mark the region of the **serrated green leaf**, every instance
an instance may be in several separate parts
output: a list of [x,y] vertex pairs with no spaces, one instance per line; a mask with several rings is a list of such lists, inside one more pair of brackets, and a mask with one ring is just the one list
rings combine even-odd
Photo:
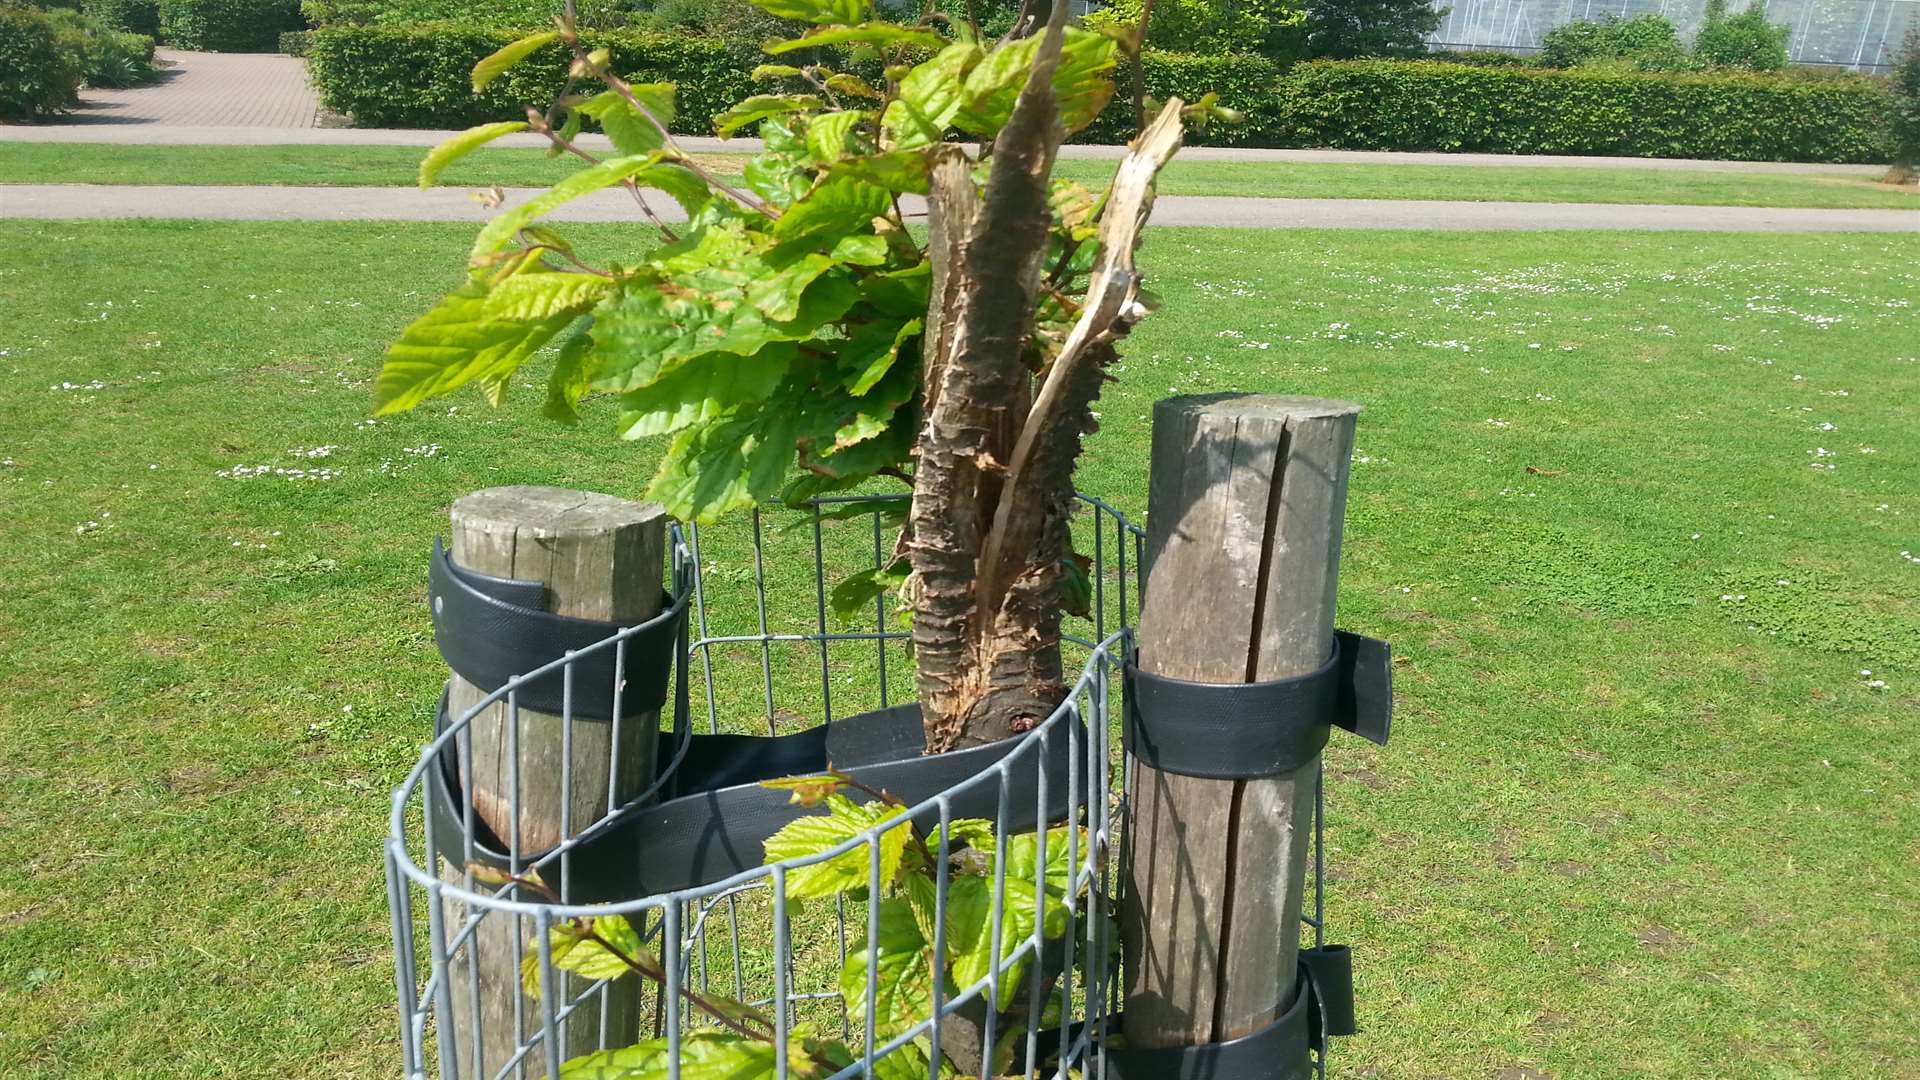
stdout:
[[852,233],[868,230],[874,218],[885,214],[890,205],[889,193],[885,189],[858,179],[841,177],[820,184],[786,211],[775,224],[774,233],[783,242],[797,244],[824,243]]
[[885,323],[872,323],[856,328],[839,351],[839,365],[849,373],[844,385],[848,393],[857,397],[865,395],[890,371],[899,355],[903,344],[918,335],[922,329],[922,319],[912,319],[895,327]]
[[823,166],[830,166],[849,153],[856,126],[869,114],[855,110],[825,113],[814,117],[808,122],[806,135],[809,152],[814,161]]
[[592,341],[589,331],[591,318],[582,320],[561,344],[548,380],[548,394],[542,414],[552,420],[570,425],[579,423],[578,405],[590,386],[593,374]]
[[913,67],[900,83],[897,97],[886,108],[882,122],[888,149],[918,149],[941,141],[962,105],[961,87],[969,72],[981,59],[982,53],[978,45],[970,41],[950,44],[931,59]]
[[753,0],[754,5],[773,15],[819,24],[859,24],[867,13],[868,5],[866,0]]
[[[818,855],[886,822],[901,819],[898,824],[879,833],[881,882],[891,881],[898,870],[908,837],[909,823],[901,818],[901,809],[877,802],[858,806],[841,794],[827,799],[828,813],[797,818],[763,842],[767,864]],[[791,898],[830,896],[869,884],[870,845],[861,844],[828,860],[790,869],[786,875],[787,895]]]
[[946,44],[945,40],[933,32],[884,22],[871,22],[852,26],[837,26],[812,30],[798,38],[767,43],[763,50],[769,54],[778,55],[801,49],[825,46],[854,44],[877,45],[904,45],[935,50]]
[[727,416],[714,423],[688,428],[676,436],[648,490],[648,497],[662,504],[669,514],[682,520],[706,523],[766,499],[778,490],[794,452],[794,431],[797,421],[792,409],[759,409]]
[[471,83],[473,92],[478,95],[496,78],[530,54],[557,40],[559,35],[555,32],[550,31],[529,36],[509,44],[478,62],[472,70]]
[[996,832],[993,822],[987,819],[969,818],[949,821],[949,845],[963,845],[977,851],[992,852],[996,845]]
[[418,176],[419,188],[424,191],[432,187],[447,166],[472,151],[503,136],[525,130],[528,123],[516,121],[480,125],[456,134],[436,145],[422,161]]
[[665,138],[660,128],[670,126],[675,118],[676,86],[671,83],[632,84],[629,88],[634,98],[658,120],[660,127],[651,122],[625,96],[614,90],[607,90],[580,104],[575,110],[597,120],[618,151],[626,156],[644,154],[663,146]]
[[549,146],[545,152],[547,159],[557,158],[565,151],[561,143],[571,142],[582,130],[584,117],[577,110],[569,108],[566,119],[557,133],[559,141]]
[[386,415],[410,409],[426,398],[449,392],[471,382],[508,375],[575,317],[572,312],[526,321],[503,318],[489,308],[489,290],[485,282],[469,281],[411,324],[390,348],[375,384],[376,414]]
[[855,234],[844,237],[836,243],[830,254],[832,262],[863,266],[875,266],[885,264],[888,254],[888,246],[885,238],[874,235]]
[[754,81],[763,81],[772,79],[798,77],[803,74],[800,68],[789,65],[767,64],[760,64],[753,69],[750,76]]
[[856,916],[849,919],[855,931],[842,966],[839,985],[847,1009],[854,1017],[865,1019],[868,986],[871,980],[875,999],[874,1023],[878,1035],[890,1038],[931,1014],[933,985],[926,947],[913,910],[906,898],[892,897],[878,902],[878,930],[870,966],[866,919]]
[[[950,121],[962,130],[990,139],[1006,122],[1031,71],[1042,37],[1035,35],[998,47],[967,73],[959,105]],[[1060,121],[1069,134],[1082,129],[1096,117],[1112,97],[1113,85],[1110,74],[1115,64],[1115,44],[1111,37],[1071,28],[1067,30],[1053,84]]]
[[[715,270],[705,273],[685,273],[672,278],[635,281],[598,311],[593,332],[599,364],[595,388],[624,393],[645,387],[696,355],[719,352],[751,356],[773,341],[802,341],[845,313],[860,294],[843,273],[823,273],[802,292],[791,319],[772,319],[749,300],[749,287],[768,304],[776,303],[780,281],[737,280],[740,275]],[[765,264],[743,261],[749,277]]]
[[763,94],[749,97],[716,116],[713,121],[716,133],[723,138],[729,137],[740,128],[771,117],[816,109],[822,105],[818,96],[807,94]]
[[826,77],[825,84],[828,90],[843,94],[877,100],[883,99],[885,94],[857,76],[845,73],[837,73]]
[[[660,962],[644,945],[623,916],[609,915],[595,918],[591,924],[593,937],[571,924],[553,926],[549,932],[550,959],[555,970],[569,972],[594,981],[620,978],[634,971],[631,962],[657,970]],[[529,997],[539,998],[541,991],[541,969],[538,949],[530,946],[521,959],[522,991]]]
[[835,585],[829,596],[829,608],[843,625],[873,613],[875,602],[889,592],[896,592],[905,582],[909,569],[903,560],[885,567],[863,570],[849,576]]
[[519,229],[569,201],[630,178],[638,180],[651,177],[653,172],[684,171],[672,166],[660,166],[656,153],[607,159],[571,175],[540,194],[496,216],[480,231],[472,250],[472,260],[479,262],[504,249]]
[[[759,1080],[776,1076],[778,1049],[771,1043],[720,1031],[697,1031],[679,1037],[678,1074],[680,1080]],[[673,1054],[667,1039],[653,1039],[619,1049],[605,1050],[575,1058],[563,1064],[558,1080],[669,1080]]]
[[926,194],[928,187],[928,163],[925,153],[919,150],[897,150],[884,153],[844,159],[833,165],[828,176],[834,179],[851,179],[873,184],[894,192]]
[[495,282],[488,296],[485,309],[488,317],[518,321],[533,321],[564,313],[578,315],[588,310],[613,292],[613,280],[593,274],[558,272],[521,272]]
[[676,432],[692,425],[714,421],[736,408],[764,401],[785,375],[798,349],[789,342],[772,342],[751,356],[717,353],[692,359],[646,387],[622,395],[617,426],[622,438],[633,439]]
[[902,270],[869,275],[862,284],[862,298],[881,312],[895,317],[912,318],[923,316],[927,311],[930,286],[931,268],[929,263],[923,261]]

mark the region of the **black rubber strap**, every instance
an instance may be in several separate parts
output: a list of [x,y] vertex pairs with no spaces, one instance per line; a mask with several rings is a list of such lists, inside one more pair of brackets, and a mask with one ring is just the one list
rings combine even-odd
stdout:
[[[514,677],[607,639],[622,628],[615,623],[556,615],[547,610],[547,590],[541,583],[492,577],[455,565],[436,537],[429,573],[430,602],[437,645],[448,666],[465,680],[487,691],[497,690]],[[624,683],[618,715],[631,716],[659,709],[664,704],[680,628],[686,617],[687,596],[663,598],[663,610],[627,639],[623,649],[610,646],[577,657],[572,664],[572,714],[581,719],[610,720],[615,714],[616,671]],[[557,670],[519,685],[514,695],[520,707],[550,714],[562,713],[566,690],[564,670]]]
[[1161,771],[1213,779],[1248,779],[1286,774],[1312,762],[1327,742],[1330,726],[1339,726],[1384,746],[1388,739],[1391,715],[1390,646],[1373,638],[1337,631],[1333,654],[1319,670],[1295,678],[1255,683],[1197,683],[1148,673],[1131,660],[1125,668],[1127,707],[1126,747],[1132,756]]
[[1111,1075],[1121,1080],[1312,1080],[1316,1072],[1311,1051],[1316,1048],[1314,1016],[1318,1011],[1310,979],[1303,970],[1296,992],[1294,1004],[1277,1020],[1261,1030],[1238,1039],[1199,1046],[1163,1048],[1107,1048],[1106,1055]]
[[[662,773],[680,756],[672,775],[673,798],[626,811],[591,828],[571,856],[570,902],[613,902],[712,883],[764,863],[763,841],[795,818],[824,811],[792,805],[789,792],[759,787],[759,780],[819,773],[830,764],[913,805],[981,776],[951,798],[951,818],[995,818],[1000,800],[996,765],[1006,761],[1010,834],[1034,831],[1041,816],[1054,823],[1067,819],[1072,762],[1086,753],[1088,734],[1078,720],[1052,727],[1031,746],[1021,750],[1025,734],[976,748],[926,756],[920,711],[917,703],[838,719],[831,724],[783,736],[687,735],[660,749]],[[435,846],[450,863],[461,866],[467,858],[456,752],[451,744],[430,776]],[[506,846],[476,817],[473,861],[497,868],[507,867]],[[938,811],[929,811],[913,819],[923,834],[938,829]],[[1048,803],[1042,816],[1037,787],[1043,770],[1047,779]],[[435,733],[446,730],[444,694]],[[543,854],[522,852],[523,866]]]

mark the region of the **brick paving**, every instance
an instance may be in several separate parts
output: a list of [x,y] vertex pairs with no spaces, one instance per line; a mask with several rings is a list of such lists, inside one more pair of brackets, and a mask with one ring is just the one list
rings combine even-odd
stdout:
[[316,129],[320,113],[318,100],[308,81],[304,61],[284,55],[199,53],[159,48],[156,53],[165,73],[160,81],[147,86],[117,90],[93,89],[83,92],[81,107],[46,129],[79,128],[102,141],[118,141],[109,132],[121,129],[213,128]]

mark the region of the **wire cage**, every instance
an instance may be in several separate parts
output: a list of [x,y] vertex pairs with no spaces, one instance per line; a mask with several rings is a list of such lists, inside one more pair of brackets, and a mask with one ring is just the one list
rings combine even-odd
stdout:
[[[566,1061],[650,1039],[659,1075],[680,1080],[689,1048],[712,1022],[701,1001],[741,1002],[765,1024],[769,1076],[952,1077],[940,1054],[963,1034],[983,1051],[969,1074],[1105,1078],[1109,1071],[1101,1035],[1125,994],[1116,920],[1125,875],[1118,861],[1130,771],[1119,741],[1119,668],[1142,595],[1144,532],[1108,502],[1082,494],[1073,525],[1076,550],[1088,556],[1084,610],[1063,628],[1071,689],[1055,712],[978,770],[925,794],[894,816],[809,857],[743,866],[725,875],[627,895],[589,895],[582,853],[669,794],[698,735],[776,738],[914,700],[909,635],[892,593],[858,594],[861,615],[851,620],[835,583],[866,570],[870,579],[894,560],[883,497],[820,497],[806,511],[758,510],[736,525],[671,529],[671,605],[656,621],[684,617],[658,779],[594,821],[563,822],[557,844],[523,851],[516,828],[497,854],[502,869],[547,891],[511,882],[496,890],[474,876],[485,846],[472,783],[449,796],[436,778],[471,776],[470,725],[488,708],[505,708],[511,741],[531,681],[558,676],[566,687],[558,718],[568,737],[592,720],[577,716],[575,675],[611,652],[616,682],[624,677],[624,649],[651,624],[626,628],[515,677],[472,706],[449,715],[393,795],[386,854],[404,1073],[408,1078],[560,1077]],[[969,844],[955,824],[983,816],[995,824],[985,880],[991,940],[985,967],[965,985],[935,975],[910,1022],[900,1022],[900,1001],[879,1001],[878,980],[844,974],[877,969],[883,933],[883,854],[906,820],[933,862],[931,948],[937,973],[949,956],[955,885]],[[655,981],[599,979],[561,973],[551,930],[564,922],[621,915],[659,969]],[[864,884],[825,901],[789,899],[795,878],[827,866],[864,868]],[[1300,932],[1323,944],[1321,785],[1317,777],[1308,910]],[[786,1053],[804,1035],[840,1039],[842,1057],[809,1061]],[[1031,832],[1032,874],[1012,872],[1009,842]],[[512,745],[509,821],[520,821],[523,769]],[[562,806],[576,782],[561,757]],[[537,994],[520,993],[523,976],[538,973]],[[1023,922],[1007,913],[1025,902],[1033,914]]]

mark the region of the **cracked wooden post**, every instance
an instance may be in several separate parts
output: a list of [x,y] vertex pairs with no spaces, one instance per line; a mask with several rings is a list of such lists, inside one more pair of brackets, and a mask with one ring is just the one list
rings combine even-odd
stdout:
[[[662,508],[596,493],[535,486],[488,488],[462,497],[452,506],[450,558],[458,566],[492,576],[540,582],[547,586],[549,609],[557,614],[634,626],[661,611],[666,517]],[[615,723],[574,716],[570,793],[562,789],[565,730],[562,717],[520,707],[516,748],[504,699],[475,717],[461,746],[470,751],[476,814],[504,845],[513,830],[513,751],[519,756],[519,853],[534,857],[561,841],[564,802],[568,831],[576,834],[608,813],[610,779],[616,807],[654,783],[659,723],[657,711],[619,721],[617,773],[614,760]],[[520,949],[532,947],[533,922],[494,912],[480,919],[471,948],[449,959],[455,1024],[438,1037],[453,1040],[462,1078],[492,1078],[541,1027],[541,1003],[520,993]],[[605,1007],[591,1002],[565,1021],[563,1060],[598,1049],[603,1045],[624,1046],[638,1039],[641,983],[625,978],[605,988]],[[455,719],[487,694],[455,674],[449,691],[448,716]],[[530,1051],[512,1075],[526,1078],[544,1074],[543,1053]],[[463,905],[448,901],[449,934],[457,934],[466,915]],[[564,1004],[591,984],[566,975]],[[462,867],[441,863],[443,880],[462,881]],[[552,887],[561,886],[557,870],[544,875]]]
[[[1164,399],[1154,409],[1145,588],[1137,633],[1141,667],[1148,672],[1198,682],[1255,682],[1301,675],[1317,669],[1331,653],[1340,546],[1357,404],[1293,396],[1215,395]],[[1127,955],[1126,1039],[1131,1047],[1152,1048],[1204,1045],[1252,1034],[1279,1017],[1293,1003],[1306,863],[1313,831],[1317,761],[1288,775],[1230,782],[1163,773],[1136,762],[1125,856],[1130,885],[1122,914]]]

